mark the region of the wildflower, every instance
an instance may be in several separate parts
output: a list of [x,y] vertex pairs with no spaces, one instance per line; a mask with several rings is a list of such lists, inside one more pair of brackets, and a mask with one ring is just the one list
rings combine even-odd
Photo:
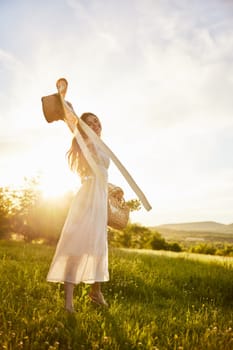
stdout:
[[103,340],[104,343],[108,343],[109,339],[109,337],[105,336],[104,335]]

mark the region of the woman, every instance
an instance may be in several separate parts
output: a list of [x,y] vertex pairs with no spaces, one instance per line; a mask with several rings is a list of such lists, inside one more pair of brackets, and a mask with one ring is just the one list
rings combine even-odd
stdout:
[[[100,283],[109,280],[108,265],[107,224],[107,191],[109,159],[94,143],[90,141],[85,133],[78,127],[78,129],[92,157],[97,165],[98,171],[93,170],[87,161],[75,137],[73,139],[71,147],[68,153],[68,160],[71,170],[77,171],[81,178],[82,185],[75,197],[72,203],[61,234],[51,266],[46,280],[53,282],[64,282],[65,292],[65,309],[69,312],[74,312],[73,301],[73,291],[76,284],[82,282],[91,284],[91,289],[89,295],[91,300],[101,305],[108,306],[101,292],[101,287]],[[100,138],[102,128],[99,120],[96,115],[89,113],[84,113],[81,118]]]

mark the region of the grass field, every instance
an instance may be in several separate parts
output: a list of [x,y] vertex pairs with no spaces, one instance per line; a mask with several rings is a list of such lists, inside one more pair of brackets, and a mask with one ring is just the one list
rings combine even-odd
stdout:
[[111,280],[103,285],[103,292],[110,306],[106,309],[96,306],[88,300],[88,286],[82,285],[75,287],[75,303],[76,313],[70,315],[65,312],[63,306],[64,293],[62,284],[46,283],[46,276],[54,251],[54,247],[2,241],[0,245],[0,303],[0,349],[66,350],[95,349],[128,350],[132,349],[177,350],[233,350],[233,270],[232,259],[215,261],[209,258],[204,261],[191,259],[187,256],[176,254],[172,256],[141,251],[111,250],[109,254]]

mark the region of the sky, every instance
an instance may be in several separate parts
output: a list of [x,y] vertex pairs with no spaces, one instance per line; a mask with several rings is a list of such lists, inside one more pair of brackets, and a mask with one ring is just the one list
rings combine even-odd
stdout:
[[[38,1],[24,0],[0,0],[0,187],[11,185],[19,186],[25,177],[40,175],[42,186],[47,194],[54,195],[71,189],[75,191],[81,186],[78,176],[70,172],[65,155],[71,143],[72,136],[64,122],[46,123],[42,112],[41,97],[56,93],[56,80],[64,76],[69,82],[67,97],[78,115],[89,110],[98,115],[103,125],[102,138],[123,163],[147,197],[153,208],[148,213],[144,208],[131,214],[131,221],[150,226],[171,223],[206,221],[215,221],[227,224],[233,223],[233,11],[233,2],[229,0],[117,0],[42,0]],[[109,170],[109,181],[123,187],[126,200],[137,198],[116,167],[112,163]]]

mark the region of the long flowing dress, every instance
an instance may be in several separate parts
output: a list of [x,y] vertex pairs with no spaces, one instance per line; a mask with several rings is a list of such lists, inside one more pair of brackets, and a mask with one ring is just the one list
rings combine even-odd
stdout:
[[82,179],[82,183],[81,187],[75,196],[72,203],[62,230],[61,234],[47,277],[47,281],[54,282],[69,282],[75,284],[82,282],[89,283],[109,281],[108,262],[107,225],[107,189],[108,177],[109,157],[95,145],[98,173],[94,173]]

